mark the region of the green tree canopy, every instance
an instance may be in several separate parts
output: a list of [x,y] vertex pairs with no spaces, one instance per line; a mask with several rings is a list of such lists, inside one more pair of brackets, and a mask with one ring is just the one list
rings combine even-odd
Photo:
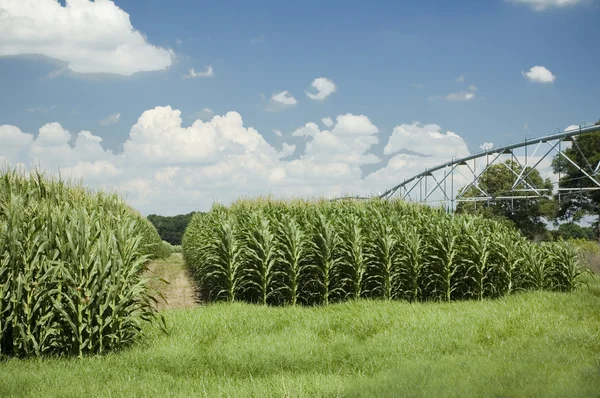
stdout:
[[560,224],[556,231],[552,231],[555,238],[561,238],[565,240],[572,239],[583,239],[590,240],[594,238],[594,231],[592,227],[584,227],[572,222]]
[[147,217],[150,222],[154,225],[160,236],[163,240],[175,245],[181,245],[182,238],[186,228],[194,212],[187,214],[168,217],[152,214]]
[[[558,207],[557,215],[559,219],[577,221],[587,215],[600,216],[600,190],[581,190],[557,195]],[[600,180],[600,173],[597,168],[600,164],[600,132],[576,136],[571,147],[565,150],[564,154],[578,165],[582,166],[587,173],[595,176],[596,180]],[[560,175],[560,186],[564,188],[592,188],[597,186],[592,180],[561,155],[555,155],[552,164],[554,172]],[[600,221],[596,220],[595,230],[596,236],[600,238]],[[595,124],[600,125],[600,121]]]
[[459,193],[465,198],[483,197],[482,190],[492,198],[485,201],[478,201],[458,202],[457,213],[476,213],[488,218],[499,220],[506,220],[511,223],[527,237],[532,238],[546,233],[546,225],[543,218],[552,218],[555,212],[553,201],[546,196],[524,199],[503,199],[501,197],[532,196],[537,194],[532,191],[523,191],[532,187],[539,190],[544,195],[550,195],[552,190],[552,184],[549,179],[544,180],[538,171],[527,167],[523,174],[527,175],[526,182],[521,182],[513,189],[514,182],[523,169],[516,161],[508,160],[503,163],[492,165],[482,174],[478,181],[479,190],[474,186],[469,187],[464,193],[465,187]]

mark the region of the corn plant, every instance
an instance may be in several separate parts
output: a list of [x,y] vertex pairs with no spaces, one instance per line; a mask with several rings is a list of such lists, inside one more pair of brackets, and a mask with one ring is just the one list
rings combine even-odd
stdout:
[[215,226],[212,235],[206,237],[207,240],[205,252],[201,254],[202,276],[206,281],[210,287],[210,297],[216,300],[224,299],[230,302],[234,301],[247,280],[242,279],[244,269],[244,265],[242,261],[243,251],[242,240],[234,218],[227,214],[223,213],[217,217]]
[[553,272],[552,278],[555,282],[553,287],[558,290],[570,292],[576,289],[581,283],[581,276],[584,272],[583,268],[579,266],[579,257],[575,249],[564,242],[546,246],[546,252],[547,260],[551,265]]
[[372,200],[363,202],[345,201],[341,202],[296,200],[288,202],[262,198],[256,200],[241,200],[228,207],[217,205],[207,214],[197,213],[190,222],[183,239],[183,257],[198,282],[205,301],[236,300],[273,304],[323,304],[362,297],[413,301],[497,298],[524,289],[550,289],[572,291],[580,283],[581,269],[566,247],[529,242],[516,231],[496,222],[469,215],[448,215],[441,209],[395,201]]
[[424,272],[425,264],[424,260],[425,252],[425,245],[421,236],[418,234],[417,227],[413,225],[402,225],[399,230],[399,238],[398,242],[400,255],[399,258],[401,264],[400,269],[401,287],[402,297],[410,302],[415,302],[423,298],[422,289],[424,282]]
[[91,191],[64,181],[46,178],[42,173],[35,171],[28,175],[14,170],[5,170],[0,175],[0,354],[20,357],[50,355],[83,355],[93,353],[101,353],[131,344],[141,330],[143,322],[159,319],[155,311],[155,299],[153,293],[147,286],[148,279],[144,275],[145,265],[156,250],[150,242],[161,241],[156,232],[141,216],[124,204],[118,196]]
[[340,245],[341,263],[344,268],[343,276],[341,283],[347,285],[347,298],[359,298],[363,294],[368,262],[365,250],[365,236],[362,225],[364,222],[364,215],[361,211],[360,215],[351,213],[341,219],[340,224],[340,235],[342,239]]
[[535,290],[551,289],[553,285],[553,281],[551,280],[552,272],[551,263],[547,257],[542,246],[529,245],[524,247],[526,255],[526,265],[527,269],[526,274],[526,284],[527,288]]
[[338,283],[337,274],[341,259],[338,254],[341,241],[332,221],[328,219],[323,213],[317,211],[315,215],[315,220],[312,245],[312,264],[308,266],[315,275],[311,282],[318,286],[320,295],[319,301],[325,305],[329,303],[332,297],[338,290]]
[[462,232],[463,244],[462,252],[464,256],[462,260],[465,264],[465,273],[463,282],[467,287],[468,294],[472,297],[481,301],[494,289],[490,286],[490,282],[493,265],[491,262],[490,238],[483,230],[478,230],[474,233],[468,233],[472,226],[464,223]]
[[283,276],[284,282],[283,287],[280,288],[288,298],[288,302],[292,305],[297,305],[300,293],[300,285],[304,277],[304,270],[309,252],[310,244],[305,233],[293,216],[284,213],[277,225],[277,232],[280,261],[283,270],[279,272]]
[[459,269],[459,263],[458,230],[455,223],[451,220],[443,218],[435,221],[428,231],[427,239],[428,243],[428,260],[427,269],[429,276],[429,285],[433,288],[432,293],[434,297],[443,301],[450,301],[455,291],[458,287],[459,279],[457,273]]
[[246,283],[244,287],[255,290],[258,294],[258,299],[261,304],[267,304],[267,300],[274,293],[278,291],[274,286],[275,279],[278,274],[277,269],[278,260],[277,243],[269,221],[262,213],[258,212],[252,215],[244,237],[247,241],[246,251],[247,263],[244,270],[246,274]]
[[369,281],[374,282],[374,286],[375,295],[382,297],[387,300],[396,299],[399,293],[400,283],[399,255],[397,237],[392,226],[388,221],[384,215],[375,210],[371,215],[370,234],[367,247],[368,253]]

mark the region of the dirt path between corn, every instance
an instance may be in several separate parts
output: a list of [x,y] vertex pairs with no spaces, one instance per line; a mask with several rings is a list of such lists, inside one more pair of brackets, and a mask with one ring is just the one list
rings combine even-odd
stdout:
[[162,293],[167,302],[159,297],[157,306],[159,310],[181,308],[189,308],[197,306],[197,296],[194,284],[184,265],[183,258],[180,253],[176,253],[166,259],[153,261],[148,266],[150,275],[166,280],[168,283],[160,281],[153,281],[151,284],[152,287]]

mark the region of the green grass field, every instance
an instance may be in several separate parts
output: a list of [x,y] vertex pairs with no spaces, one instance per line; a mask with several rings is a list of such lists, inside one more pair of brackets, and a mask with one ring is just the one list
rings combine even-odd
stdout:
[[292,307],[278,308],[238,304],[220,304],[194,308],[164,311],[171,335],[165,335],[154,327],[148,327],[143,339],[132,348],[112,354],[81,359],[13,359],[0,363],[0,397],[23,396],[111,396],[208,396],[273,397],[290,396],[395,396],[598,397],[600,393],[600,281],[590,279],[589,287],[583,287],[574,293],[528,292],[493,301],[413,304],[398,302],[362,301],[312,308]]

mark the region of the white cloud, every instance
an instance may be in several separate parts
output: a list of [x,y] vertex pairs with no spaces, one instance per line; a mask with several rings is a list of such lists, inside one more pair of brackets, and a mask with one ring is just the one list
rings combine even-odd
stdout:
[[318,91],[316,93],[306,92],[308,97],[313,100],[323,100],[336,91],[337,88],[333,81],[327,78],[322,77],[320,78],[316,78],[311,84],[312,87]]
[[487,151],[493,148],[494,146],[495,145],[491,142],[486,142],[480,146],[480,149]]
[[67,6],[63,7],[57,0],[0,0],[0,56],[11,56],[37,54],[65,62],[70,70],[80,73],[110,73],[124,75],[131,75],[138,72],[162,70],[172,65],[173,51],[151,45],[143,34],[135,29],[131,24],[129,15],[111,1],[67,0]]
[[183,76],[184,79],[201,78],[205,78],[212,77],[214,76],[214,71],[212,66],[208,65],[205,69],[204,71],[196,71],[195,68],[191,68],[188,72],[188,73]]
[[284,105],[293,105],[297,104],[297,100],[286,90],[279,93],[273,94],[272,99],[274,101]]
[[380,159],[375,155],[367,153],[371,146],[378,143],[377,133],[378,129],[365,115],[344,114],[337,117],[336,122],[331,130],[320,130],[316,123],[308,123],[293,132],[291,136],[312,138],[307,143],[305,152],[301,159],[308,160],[321,164],[335,162],[356,166],[367,164],[379,163]]
[[39,144],[56,145],[67,144],[71,137],[70,133],[62,128],[62,126],[58,123],[49,123],[44,126],[40,129],[39,134],[35,142]]
[[378,133],[378,128],[364,115],[354,115],[349,113],[347,114],[338,116],[336,120],[336,124],[331,133],[342,135],[356,135],[354,134],[362,135],[366,134],[370,135]]
[[293,155],[296,149],[296,145],[291,145],[283,142],[282,149],[279,153],[279,157],[280,159],[288,157]]
[[241,116],[236,112],[229,112],[223,116],[214,116],[211,121],[205,122],[197,120],[189,127],[182,127],[181,112],[168,106],[155,108],[144,112],[132,128],[129,140],[124,143],[124,154],[137,162],[152,163],[168,165],[189,164],[210,164],[225,159],[229,156],[258,153],[273,159],[277,159],[277,151],[269,145],[257,131],[251,128],[245,129]]
[[282,137],[283,134],[282,133],[280,130],[274,129],[273,132],[274,132],[276,136],[281,137]]
[[586,0],[508,0],[516,3],[520,3],[528,5],[537,11],[543,11],[551,8],[555,8],[566,7],[576,5],[584,2]]
[[556,80],[556,76],[552,74],[552,72],[543,66],[534,66],[527,72],[521,72],[529,81],[542,84],[552,84]]
[[458,77],[455,80],[455,82],[459,83],[463,83],[465,82],[465,78],[464,75],[462,75]]
[[322,123],[327,127],[329,127],[333,126],[334,122],[333,121],[330,117],[326,117],[321,119]]
[[469,101],[475,99],[476,95],[474,92],[470,91],[462,91],[458,92],[449,94],[445,97],[446,100],[451,101]]
[[[216,200],[227,204],[241,196],[274,195],[278,197],[303,196],[321,196],[332,197],[348,194],[365,194],[375,192],[451,157],[468,153],[463,139],[451,132],[442,133],[438,125],[398,125],[386,145],[385,153],[393,155],[389,162],[377,171],[365,177],[361,166],[381,163],[381,159],[373,150],[379,139],[379,130],[366,115],[343,114],[336,117],[328,128],[322,129],[316,123],[307,123],[294,131],[291,135],[304,142],[299,145],[284,143],[278,149],[266,141],[258,131],[244,125],[241,115],[235,112],[214,116],[208,123],[198,119],[190,126],[183,125],[180,111],[165,105],[145,111],[131,128],[122,153],[116,154],[103,148],[101,138],[88,131],[78,132],[72,145],[71,133],[57,123],[44,124],[37,136],[23,132],[14,126],[0,126],[0,158],[11,163],[36,164],[53,173],[59,170],[64,177],[81,177],[91,186],[121,191],[129,203],[144,213],[179,214],[193,210],[206,210]],[[428,155],[407,154],[403,149]]]
[[213,110],[207,107],[205,107],[199,111],[195,113],[194,117],[197,118],[204,120],[202,121],[207,121],[211,119],[215,113]]
[[474,85],[470,85],[466,90],[462,90],[443,96],[435,96],[429,97],[429,100],[437,100],[442,99],[448,101],[454,102],[465,101],[470,101],[476,99],[476,93],[479,89]]
[[3,166],[4,162],[14,163],[18,161],[21,156],[21,151],[30,147],[34,140],[33,135],[24,133],[17,127],[9,125],[0,125],[0,141],[3,145],[0,145],[0,166]]
[[450,131],[442,134],[441,127],[435,124],[430,124],[422,125],[416,122],[412,124],[404,124],[395,127],[384,149],[384,154],[393,154],[402,151],[411,151],[423,155],[443,159],[460,158],[468,155],[469,151],[463,139],[458,135]]
[[99,124],[104,126],[118,123],[120,119],[120,113],[114,113],[107,116],[103,119],[99,121]]
[[568,131],[579,130],[580,128],[580,126],[578,125],[569,125],[571,126],[566,127],[564,131],[566,132]]
[[[265,110],[271,112],[280,111],[291,107],[297,104],[298,102],[296,99],[289,91],[286,90],[284,91],[272,94],[270,100],[266,103]],[[264,102],[265,100],[264,95],[260,95]]]

